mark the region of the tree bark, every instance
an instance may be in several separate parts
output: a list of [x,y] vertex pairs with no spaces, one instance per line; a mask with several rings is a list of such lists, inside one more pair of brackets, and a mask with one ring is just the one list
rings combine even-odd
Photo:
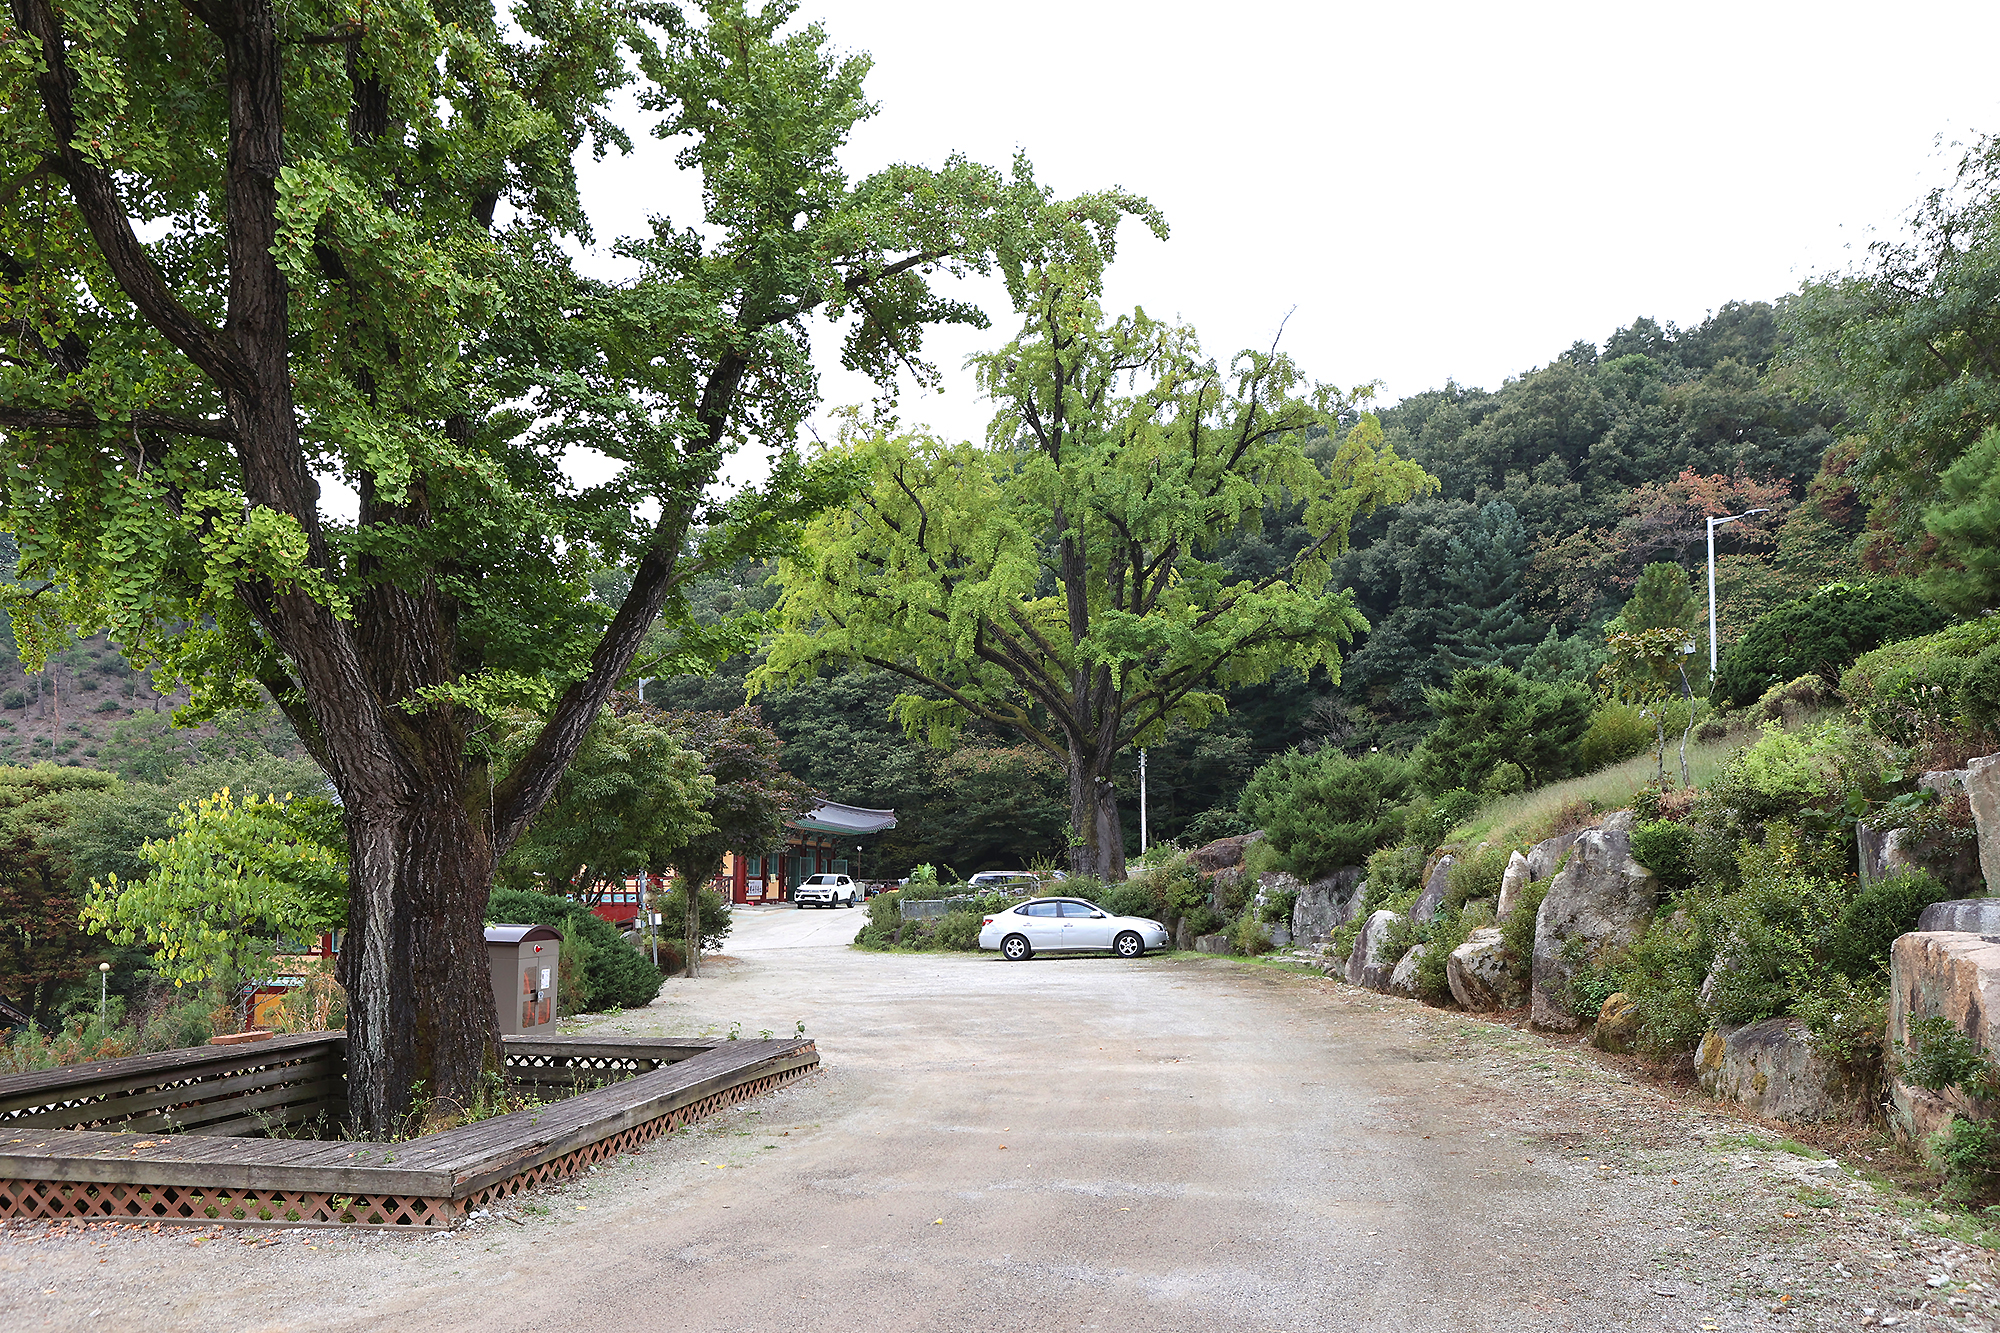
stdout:
[[685,976],[688,980],[698,978],[700,951],[699,888],[691,881],[685,885],[686,910],[685,915],[685,940],[687,948]]
[[358,1129],[373,1136],[447,1120],[462,1110],[498,1061],[496,1023],[482,923],[496,859],[486,830],[469,815],[460,784],[447,776],[413,783],[399,798],[348,809],[350,907],[348,933],[339,959],[338,978],[348,993],[348,1085]]
[[1095,756],[1072,754],[1069,767],[1071,845],[1069,851],[1070,873],[1080,876],[1094,876],[1108,883],[1121,882],[1126,876],[1125,849],[1115,789],[1104,770],[1109,764],[1098,762]]

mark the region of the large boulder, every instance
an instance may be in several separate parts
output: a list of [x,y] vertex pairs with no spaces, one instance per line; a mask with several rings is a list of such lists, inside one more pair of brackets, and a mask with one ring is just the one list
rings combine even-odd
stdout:
[[1581,829],[1556,835],[1537,844],[1527,853],[1530,883],[1548,879],[1555,874],[1558,863],[1587,829]]
[[1963,785],[1968,796],[1977,828],[1977,841],[1980,870],[1989,893],[2000,891],[2000,753],[1972,759],[1964,771]]
[[1352,920],[1359,908],[1367,884],[1360,868],[1341,868],[1301,888],[1295,901],[1290,927],[1293,938],[1304,944],[1322,943],[1335,931]]
[[1189,864],[1199,871],[1208,873],[1241,866],[1248,846],[1264,838],[1262,831],[1216,840],[1187,854]]
[[1625,992],[1617,992],[1608,997],[1601,1008],[1591,1034],[1592,1043],[1600,1049],[1612,1053],[1623,1053],[1631,1050],[1638,1037],[1638,1008]]
[[1566,986],[1579,964],[1571,958],[1572,940],[1581,941],[1582,959],[1593,964],[1612,951],[1630,944],[1642,933],[1660,898],[1657,877],[1630,856],[1631,811],[1610,815],[1599,828],[1587,830],[1577,838],[1564,869],[1552,881],[1538,913],[1532,965],[1532,1023],[1547,1030],[1574,1031],[1583,1021],[1570,1007]]
[[1420,943],[1408,950],[1392,971],[1386,986],[1388,993],[1417,998],[1416,972],[1419,966],[1431,946]]
[[1868,883],[1877,882],[1905,870],[1920,868],[1916,850],[1917,839],[1910,828],[1878,830],[1863,823],[1857,823],[1856,830],[1863,876]]
[[1495,913],[1496,919],[1505,920],[1519,900],[1522,890],[1534,881],[1527,856],[1517,849],[1511,855],[1502,877]]
[[1215,933],[1198,936],[1194,939],[1194,949],[1199,952],[1216,955],[1231,955],[1234,951],[1227,933]]
[[1383,908],[1371,914],[1356,938],[1346,968],[1346,980],[1352,984],[1378,990],[1385,989],[1394,967],[1387,961],[1384,946],[1388,931],[1402,919],[1400,914]]
[[1446,854],[1439,859],[1432,869],[1427,881],[1425,890],[1412,909],[1412,919],[1420,923],[1431,921],[1442,905],[1448,888],[1448,873],[1456,858]]
[[1517,1008],[1523,997],[1521,984],[1516,975],[1516,958],[1504,945],[1502,931],[1497,927],[1486,927],[1475,930],[1446,960],[1447,977],[1453,996],[1464,1009],[1485,1012]]
[[1700,1048],[1697,1071],[1701,1088],[1710,1096],[1734,1103],[1759,1116],[1798,1124],[1862,1119],[1872,1106],[1871,1089],[1864,1083],[1851,1081],[1835,1063],[1814,1051],[1808,1032],[1795,1020],[1776,1018],[1744,1026],[1710,1030]]
[[1925,933],[1946,932],[1965,933],[1988,936],[2000,936],[2000,898],[1948,900],[1931,904],[1922,910],[1914,930]]
[[[1941,1017],[1970,1039],[1990,1060],[2000,1053],[2000,942],[1989,941],[1976,934],[1956,932],[1910,932],[1897,938],[1891,948],[1888,1038],[1890,1051],[1908,1048],[1912,1023],[1922,1018]],[[1949,1126],[1955,1112],[1977,1119],[2000,1114],[2000,1104],[1968,1097],[1963,1091],[1929,1092],[1892,1075],[1889,1081],[1891,1121],[1899,1131],[1917,1140]]]

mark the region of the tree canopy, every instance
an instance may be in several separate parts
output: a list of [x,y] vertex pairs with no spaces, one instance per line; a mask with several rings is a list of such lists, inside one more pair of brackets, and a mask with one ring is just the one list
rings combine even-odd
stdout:
[[[841,492],[840,468],[807,468],[790,447],[816,395],[808,322],[843,322],[845,363],[883,379],[922,362],[923,328],[984,317],[932,290],[937,273],[990,270],[1042,199],[1023,161],[1008,176],[958,158],[851,179],[838,158],[866,117],[866,56],[838,56],[789,1],[624,8],[567,0],[527,7],[276,8],[246,1],[105,11],[67,0],[22,0],[0,82],[0,321],[21,351],[0,360],[1,523],[20,543],[20,579],[7,604],[30,666],[71,633],[106,628],[133,658],[192,684],[191,714],[272,697],[338,787],[350,838],[349,1079],[359,1127],[381,1135],[403,1128],[418,1080],[443,1102],[464,1103],[497,1056],[479,921],[496,861],[540,809],[657,620],[680,618],[689,579],[783,545],[799,520]],[[612,242],[637,275],[617,284],[584,277],[571,256],[593,237],[572,161],[629,144],[612,108],[626,98],[701,184],[701,216],[654,219],[647,235]],[[470,739],[500,710],[524,706],[546,715],[534,745],[501,772]],[[709,490],[726,456],[751,438],[776,452],[768,483],[720,497]],[[615,464],[609,481],[577,487],[558,464],[576,446],[598,450]],[[592,597],[591,573],[609,564],[626,590],[615,602]],[[352,516],[326,502],[329,482],[356,497]],[[680,664],[717,645],[679,642]]]
[[[809,525],[803,551],[784,562],[779,634],[756,681],[765,685],[812,675],[825,663],[875,667],[911,682],[894,707],[908,731],[943,746],[972,718],[1015,733],[1065,764],[1069,785],[1069,861],[1078,872],[1121,875],[1125,848],[1111,775],[1120,752],[1179,730],[1199,730],[1225,710],[1219,687],[1266,679],[1283,668],[1338,668],[1341,647],[1367,624],[1327,578],[1356,515],[1418,494],[1429,478],[1383,445],[1371,422],[1329,439],[1360,396],[1308,381],[1285,354],[1247,350],[1223,366],[1202,352],[1193,330],[1137,312],[1109,319],[1096,300],[1122,215],[1135,215],[1163,234],[1164,224],[1145,202],[1118,194],[1044,203],[1032,260],[1008,278],[1024,327],[1012,342],[975,360],[982,385],[999,406],[984,444],[957,443],[855,422],[835,452],[865,472],[860,502]],[[1297,503],[1310,540],[1264,577],[1236,578],[1206,558],[1224,538],[1260,528],[1273,506]],[[1319,458],[1307,451],[1314,438],[1330,445]]]

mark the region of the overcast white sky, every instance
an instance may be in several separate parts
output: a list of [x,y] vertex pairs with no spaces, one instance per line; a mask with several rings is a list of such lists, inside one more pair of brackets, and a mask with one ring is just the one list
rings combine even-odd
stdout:
[[[882,110],[855,138],[848,159],[856,176],[895,160],[937,163],[953,150],[1003,167],[1020,146],[1060,193],[1120,185],[1151,197],[1174,229],[1164,245],[1129,226],[1107,301],[1191,320],[1213,354],[1266,343],[1290,311],[1285,344],[1310,375],[1344,385],[1379,379],[1385,403],[1450,379],[1488,388],[1644,314],[1688,326],[1730,299],[1773,299],[1811,273],[1844,266],[1956,163],[1955,143],[2000,125],[2000,89],[1991,61],[2000,44],[2000,7],[1990,3],[1372,4],[1191,4],[1024,0],[997,7],[886,0],[806,0],[800,18],[821,18],[837,46],[875,56],[869,91]],[[668,147],[648,140],[639,158],[586,167],[585,189],[602,236],[640,230],[647,212],[681,213]],[[903,419],[976,438],[988,413],[958,366],[966,352],[1004,340],[1010,319],[997,286],[976,289],[996,328],[934,337],[948,392],[903,397]],[[828,405],[868,399],[868,384],[839,371],[832,341],[824,343]]]

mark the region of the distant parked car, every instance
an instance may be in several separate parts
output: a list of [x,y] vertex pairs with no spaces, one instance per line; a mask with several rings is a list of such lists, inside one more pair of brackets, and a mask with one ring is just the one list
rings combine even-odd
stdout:
[[861,889],[850,876],[844,874],[826,873],[811,876],[802,881],[793,891],[791,896],[796,908],[802,909],[808,906],[825,907],[842,906],[852,908],[861,896]]
[[985,917],[979,937],[980,949],[996,949],[1010,961],[1025,961],[1038,951],[1057,952],[1109,951],[1122,958],[1138,958],[1148,949],[1166,948],[1169,936],[1164,924],[1150,919],[1114,915],[1086,900],[1045,898],[1027,901]]
[[1026,871],[987,871],[974,874],[967,882],[968,889],[984,891],[1014,889],[1032,892],[1040,887],[1041,881],[1034,873]]

